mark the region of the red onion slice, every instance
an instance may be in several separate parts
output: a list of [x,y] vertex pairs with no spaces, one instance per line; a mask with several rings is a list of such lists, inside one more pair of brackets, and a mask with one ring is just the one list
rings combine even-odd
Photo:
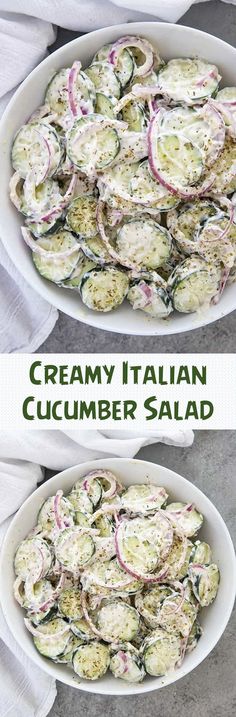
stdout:
[[100,469],[94,470],[89,472],[84,478],[82,485],[87,491],[90,484],[96,479],[103,478],[110,483],[110,488],[106,490],[103,490],[103,498],[106,499],[111,497],[115,495],[117,491],[117,481],[115,475],[111,471],[103,469],[99,470]]
[[78,116],[79,111],[77,106],[75,94],[76,94],[76,82],[79,71],[80,73],[81,66],[81,62],[79,61],[75,61],[72,66],[69,72],[68,77],[67,84],[69,104],[70,110],[72,114],[74,117]]
[[65,528],[65,524],[63,519],[60,513],[60,507],[61,499],[63,495],[63,491],[62,490],[58,490],[54,498],[53,505],[53,509],[55,518],[55,522],[57,527],[59,530],[63,530]]
[[135,47],[141,50],[141,51],[145,56],[145,62],[139,67],[136,66],[134,70],[134,76],[143,76],[149,73],[153,67],[154,57],[153,49],[150,43],[146,39],[135,36],[124,36],[116,41],[112,46],[108,56],[108,60],[112,65],[116,66],[120,53],[126,48],[130,48]]

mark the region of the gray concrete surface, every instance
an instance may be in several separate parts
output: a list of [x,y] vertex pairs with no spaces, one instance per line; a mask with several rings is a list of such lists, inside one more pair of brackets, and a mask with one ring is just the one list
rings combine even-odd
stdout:
[[[133,337],[106,332],[85,325],[61,313],[52,333],[39,349],[42,353],[79,352],[99,352],[103,353],[110,352],[143,352],[147,353],[164,352],[234,352],[236,348],[236,311],[227,317],[207,327],[191,332],[169,337]],[[231,44],[236,46],[236,7],[216,0],[195,5],[188,11],[180,21],[181,24],[188,25],[208,32],[225,40]],[[60,30],[55,44],[55,48],[69,41],[79,34],[68,31]],[[153,18],[146,16],[147,20]]]
[[[225,633],[213,651],[204,662],[190,674],[175,684],[158,691],[140,696],[118,698],[87,694],[57,682],[58,694],[49,717],[76,717],[80,715],[103,717],[104,713],[109,717],[191,717],[232,717],[236,712],[235,651],[236,611],[234,611]],[[232,538],[236,542],[236,485],[235,476],[236,450],[235,431],[198,431],[195,435],[195,442],[191,448],[183,449],[169,447],[159,444],[146,447],[139,452],[138,457],[164,465],[180,473],[193,482],[209,496],[221,513],[231,533]]]

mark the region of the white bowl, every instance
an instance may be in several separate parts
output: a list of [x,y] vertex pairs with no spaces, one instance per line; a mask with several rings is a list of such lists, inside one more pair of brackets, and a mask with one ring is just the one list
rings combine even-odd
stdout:
[[[9,627],[16,640],[31,660],[47,673],[66,684],[88,692],[124,696],[132,694],[142,694],[175,682],[187,674],[204,660],[219,640],[228,622],[233,606],[236,589],[236,567],[234,549],[228,530],[220,514],[207,497],[194,485],[176,473],[162,466],[140,460],[121,458],[107,458],[74,466],[56,475],[41,486],[27,499],[14,518],[9,528],[3,545],[0,567],[0,584],[4,585],[1,602],[4,614]],[[26,629],[23,620],[23,611],[13,598],[13,582],[14,578],[13,559],[18,544],[36,524],[38,511],[43,500],[61,488],[65,493],[69,492],[75,480],[97,467],[104,467],[115,472],[123,484],[127,486],[135,483],[152,482],[165,487],[172,500],[194,503],[203,514],[205,520],[199,536],[211,544],[213,552],[213,558],[220,567],[221,579],[217,598],[211,606],[201,611],[200,620],[203,627],[203,634],[195,650],[185,658],[181,667],[167,676],[159,678],[146,677],[142,684],[129,684],[108,674],[100,680],[93,682],[81,680],[66,666],[55,664],[44,658],[35,650],[32,637]]]
[[[47,83],[53,72],[64,66],[70,66],[77,57],[84,65],[89,64],[94,54],[102,45],[110,42],[127,33],[127,23],[95,31],[66,44],[48,57],[31,73],[19,88],[10,102],[2,118],[0,125],[0,163],[2,176],[0,199],[0,232],[1,238],[12,260],[30,285],[47,300],[65,313],[83,322],[102,329],[126,334],[145,335],[163,335],[188,331],[213,322],[234,310],[236,306],[236,289],[234,285],[227,287],[219,304],[199,314],[173,314],[163,322],[149,317],[140,311],[134,312],[126,301],[118,310],[107,314],[92,312],[83,305],[77,293],[60,288],[42,278],[35,269],[31,256],[31,252],[22,240],[20,229],[22,218],[9,200],[8,185],[12,172],[10,154],[13,137],[18,128],[24,123],[38,105],[42,103]],[[216,37],[194,29],[174,24],[148,22],[128,24],[128,33],[145,36],[158,48],[165,59],[182,56],[200,56],[218,65],[225,85],[236,83],[235,71],[236,49]]]

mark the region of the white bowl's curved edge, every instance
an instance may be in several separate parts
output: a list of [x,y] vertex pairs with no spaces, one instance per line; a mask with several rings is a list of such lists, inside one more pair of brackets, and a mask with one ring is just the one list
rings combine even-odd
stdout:
[[[45,484],[49,489],[48,494],[52,493],[50,489],[57,485],[58,477],[63,478],[74,472],[80,471],[85,472],[88,466],[90,471],[93,467],[112,466],[112,470],[116,470],[128,463],[143,465],[144,471],[150,469],[159,470],[166,476],[177,480],[186,490],[190,486],[196,500],[202,498],[218,520],[227,540],[227,546],[230,552],[231,573],[230,598],[225,608],[221,626],[216,635],[211,640],[203,657],[194,650],[195,658],[193,665],[185,671],[182,666],[181,672],[177,671],[170,675],[163,678],[154,678],[138,685],[130,685],[121,681],[121,685],[117,682],[117,688],[112,686],[112,690],[107,690],[102,683],[79,683],[71,678],[61,680],[65,684],[89,693],[105,695],[125,696],[150,692],[172,684],[188,674],[204,661],[219,641],[229,621],[233,609],[236,592],[236,558],[233,543],[228,529],[220,513],[207,496],[196,486],[181,475],[166,467],[143,460],[122,458],[105,458],[76,465],[64,470],[54,476],[30,495],[13,518],[3,542],[0,559],[0,581],[4,574],[4,551],[14,531],[15,526],[25,509],[36,495],[40,496],[45,491]],[[55,666],[44,662],[36,651],[34,655],[24,646],[24,651],[30,659],[44,671],[55,679],[60,679]],[[12,630],[8,612],[8,603],[7,594],[3,595],[1,602],[3,613],[9,628],[17,642],[19,642],[17,632]]]
[[[212,308],[203,315],[176,315],[165,321],[159,321],[151,319],[142,312],[137,312],[138,316],[131,318],[131,309],[123,305],[119,317],[117,312],[105,316],[88,311],[79,301],[77,306],[70,304],[63,290],[56,287],[51,286],[41,278],[36,281],[36,272],[29,275],[27,267],[21,267],[20,270],[23,277],[42,297],[61,311],[81,322],[100,329],[128,335],[147,336],[158,336],[173,335],[190,331],[207,326],[233,312],[236,308],[236,289],[234,294],[232,287],[227,287],[227,291],[232,291],[228,301],[224,301]],[[137,22],[129,24],[129,31],[135,33],[143,33],[160,28],[168,28],[169,32],[173,31],[178,34],[186,33],[194,39],[209,38],[209,42],[215,42],[222,52],[230,50],[236,57],[236,49],[221,39],[202,31],[182,25],[176,25],[172,23],[156,22],[148,22],[142,23]],[[84,36],[73,40],[55,51],[41,62],[20,85],[11,99],[4,112],[0,121],[0,130],[10,120],[12,111],[15,103],[30,80],[34,79],[42,67],[51,67],[52,58],[63,58],[65,47],[76,48]],[[127,33],[127,25],[121,24],[99,29],[88,34],[90,39],[102,37],[104,33]],[[15,264],[15,254],[14,245],[9,244],[3,217],[0,211],[0,229],[3,243],[11,259]],[[125,328],[126,316],[130,317],[126,320],[129,328]]]

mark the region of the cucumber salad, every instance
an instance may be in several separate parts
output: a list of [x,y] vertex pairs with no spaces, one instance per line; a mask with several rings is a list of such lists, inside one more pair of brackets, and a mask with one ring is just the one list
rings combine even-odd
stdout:
[[200,58],[173,59],[166,63],[146,38],[127,36],[99,49],[89,66],[83,70],[79,60],[55,73],[46,89],[44,102],[18,131],[13,141],[12,156],[13,175],[10,181],[10,199],[24,216],[23,239],[30,248],[35,268],[45,279],[78,293],[82,301],[91,311],[106,312],[116,309],[127,298],[132,307],[158,319],[166,319],[173,310],[185,313],[198,311],[219,301],[226,284],[235,280],[236,268],[236,222],[234,208],[236,197],[236,87],[219,88],[221,77],[216,66]]
[[155,484],[136,484],[125,488],[110,470],[96,469],[76,481],[69,494],[65,496],[61,490],[45,500],[38,513],[37,525],[19,545],[14,558],[14,597],[26,612],[25,625],[32,635],[35,647],[42,655],[73,670],[80,679],[97,680],[110,670],[114,677],[136,683],[140,682],[147,676],[163,676],[179,667],[187,654],[195,648],[202,633],[199,617],[201,608],[209,606],[216,597],[220,578],[218,566],[213,562],[210,545],[196,538],[203,522],[203,516],[194,505],[181,502],[171,502],[165,489]]

